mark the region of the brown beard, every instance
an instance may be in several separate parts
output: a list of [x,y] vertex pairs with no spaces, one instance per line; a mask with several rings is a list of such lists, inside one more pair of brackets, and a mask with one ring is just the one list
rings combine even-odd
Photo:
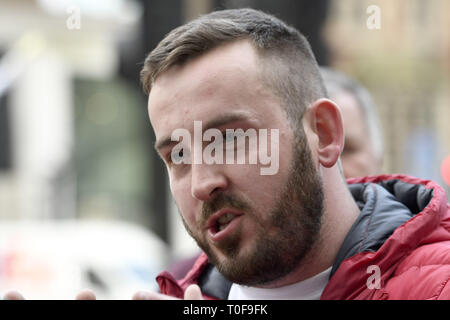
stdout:
[[239,229],[216,246],[227,258],[220,261],[207,241],[200,236],[196,237],[183,218],[183,223],[190,234],[196,241],[200,248],[207,254],[209,259],[227,279],[232,282],[252,286],[267,284],[285,276],[300,266],[319,236],[323,211],[323,189],[321,179],[314,165],[309,147],[305,136],[304,131],[297,136],[288,180],[282,190],[278,193],[274,207],[264,219],[266,226],[270,226],[270,230],[267,230],[245,201],[233,195],[219,194],[209,202],[203,204],[200,226],[204,226],[210,215],[224,207],[233,208],[244,211],[258,226],[253,248],[248,252],[240,255],[240,243],[243,235]]

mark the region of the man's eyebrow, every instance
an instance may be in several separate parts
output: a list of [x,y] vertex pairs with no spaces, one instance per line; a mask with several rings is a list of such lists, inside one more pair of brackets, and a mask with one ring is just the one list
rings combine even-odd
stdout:
[[215,118],[203,124],[203,130],[205,131],[211,128],[215,128],[223,126],[229,123],[246,120],[250,119],[250,115],[247,113],[241,112],[237,112],[235,113],[231,113],[222,115]]
[[[205,131],[211,128],[216,128],[233,122],[247,120],[251,118],[248,113],[240,112],[235,112],[237,113],[232,113],[221,115],[213,119],[206,122],[207,123],[202,123],[202,130]],[[167,137],[155,142],[154,147],[157,152],[163,148],[172,144],[174,144],[178,141],[171,141],[171,137]]]

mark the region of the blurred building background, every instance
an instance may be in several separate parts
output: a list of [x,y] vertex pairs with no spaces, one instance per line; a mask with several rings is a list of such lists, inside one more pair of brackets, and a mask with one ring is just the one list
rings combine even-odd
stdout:
[[[447,184],[441,173],[441,167],[444,159],[450,155],[450,2],[443,0],[420,1],[416,0],[391,1],[387,0],[370,1],[359,0],[330,1],[330,15],[324,30],[324,36],[329,47],[332,66],[352,76],[366,86],[373,95],[377,104],[383,130],[385,146],[384,171],[409,174],[437,181],[449,191],[450,180],[446,176]],[[370,5],[377,5],[380,9],[381,24],[379,29],[370,29],[365,27],[369,14],[363,14]]]
[[[168,190],[165,168],[153,150],[154,136],[147,117],[146,100],[139,86],[139,72],[146,54],[174,27],[214,9],[252,7],[274,14],[300,29],[310,40],[319,64],[333,67],[348,74],[366,86],[373,95],[381,118],[385,144],[384,172],[409,174],[438,181],[449,193],[450,177],[443,177],[443,161],[450,156],[450,2],[446,0],[318,0],[314,1],[226,0],[102,0],[94,1],[72,0],[0,0],[0,293],[11,288],[19,289],[32,298],[72,298],[80,287],[96,288],[104,298],[129,298],[131,291],[153,287],[155,274],[175,259],[191,256],[197,250],[195,244],[185,233]],[[379,10],[379,23],[375,28],[367,21],[374,17],[370,5]]]

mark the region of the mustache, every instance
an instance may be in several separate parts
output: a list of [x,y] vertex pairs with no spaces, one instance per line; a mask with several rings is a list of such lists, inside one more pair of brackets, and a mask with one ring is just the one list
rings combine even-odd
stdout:
[[201,226],[205,226],[210,216],[214,213],[218,211],[223,208],[230,208],[238,210],[245,210],[249,209],[249,205],[245,201],[238,197],[234,195],[220,194],[208,202],[204,202],[202,206],[201,220],[200,222]]

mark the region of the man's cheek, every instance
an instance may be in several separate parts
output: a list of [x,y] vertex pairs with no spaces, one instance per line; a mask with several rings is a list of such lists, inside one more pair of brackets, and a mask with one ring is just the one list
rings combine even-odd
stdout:
[[184,193],[184,194],[178,197],[174,195],[177,205],[179,213],[181,216],[186,227],[195,232],[197,224],[196,219],[197,219],[195,209],[195,205],[193,201],[191,201],[192,197],[186,197],[186,193]]
[[180,181],[173,178],[169,176],[169,182],[170,190],[177,206],[180,211],[182,208],[189,199],[190,198],[192,198],[189,187],[184,184],[180,183]]

